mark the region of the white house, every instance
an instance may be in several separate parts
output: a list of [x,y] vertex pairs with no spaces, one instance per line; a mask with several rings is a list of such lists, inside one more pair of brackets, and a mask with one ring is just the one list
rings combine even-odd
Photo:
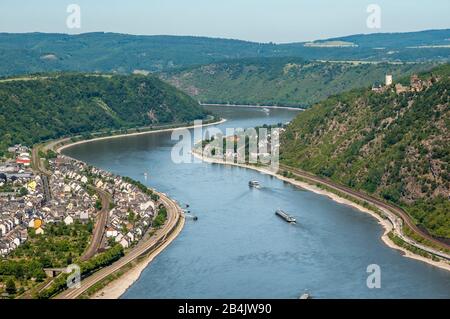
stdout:
[[114,237],[114,238],[118,236],[118,231],[116,229],[112,228],[107,228],[106,233],[107,238]]
[[85,221],[89,220],[89,212],[87,211],[83,211],[81,212],[80,213],[80,220]]
[[119,243],[120,243],[120,246],[121,244],[123,248],[128,248],[129,246],[129,242],[125,236]]
[[148,201],[148,202],[140,204],[140,209],[141,211],[145,211],[150,208],[154,211],[155,209],[155,205],[153,201]]
[[72,217],[71,216],[67,216],[64,220],[64,222],[66,225],[70,225],[73,224],[74,221]]
[[13,243],[17,246],[16,247],[20,246],[21,242],[20,238],[18,237],[14,237],[13,239]]
[[120,233],[118,232],[117,236],[115,238],[115,242],[119,242],[125,237]]
[[2,243],[0,243],[0,255],[4,256],[8,254],[8,248],[6,244]]
[[135,237],[134,238],[134,234],[130,232],[128,232],[126,236],[130,239],[131,242],[133,242]]
[[6,228],[5,224],[0,224],[0,237],[5,236],[6,234]]
[[143,233],[141,228],[136,228],[135,231],[137,236],[141,237]]

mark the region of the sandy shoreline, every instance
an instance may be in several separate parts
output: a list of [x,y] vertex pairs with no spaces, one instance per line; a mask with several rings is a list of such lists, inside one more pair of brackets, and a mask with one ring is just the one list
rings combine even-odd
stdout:
[[166,247],[170,245],[173,241],[181,232],[184,226],[185,218],[181,217],[180,221],[177,226],[177,227],[171,234],[165,243],[146,257],[136,265],[127,271],[120,277],[113,281],[97,292],[90,297],[90,299],[119,299],[127,290],[130,287],[139,279],[142,273],[148,266]]
[[393,226],[389,220],[383,218],[375,212],[352,201],[341,197],[336,194],[308,183],[285,177],[279,174],[273,172],[267,169],[244,164],[230,163],[217,159],[205,158],[195,152],[191,152],[193,156],[206,162],[240,167],[257,171],[264,174],[270,175],[293,185],[312,192],[329,197],[332,200],[338,203],[350,206],[360,211],[368,214],[377,219],[378,223],[383,227],[384,231],[383,235],[381,237],[382,241],[390,248],[401,251],[403,256],[413,259],[421,261],[444,270],[450,271],[450,264],[443,261],[437,262],[419,255],[415,254],[408,250],[395,244],[388,236],[389,232],[393,230]]

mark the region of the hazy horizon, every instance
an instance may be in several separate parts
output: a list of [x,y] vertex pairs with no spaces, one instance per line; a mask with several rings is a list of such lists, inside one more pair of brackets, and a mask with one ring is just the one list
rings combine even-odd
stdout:
[[[120,0],[100,0],[96,1],[78,0],[67,1],[43,0],[38,3],[28,3],[23,0],[3,0],[0,4],[0,32],[9,33],[18,33],[39,32],[46,33],[79,34],[97,32],[107,32],[137,35],[160,35],[205,37],[260,42],[288,43],[300,42],[359,34],[408,32],[450,28],[447,17],[450,10],[450,2],[445,0],[435,0],[432,7],[423,0],[376,1],[356,0],[343,0],[338,4],[330,0],[322,0],[313,2],[298,0],[261,1],[253,0],[242,1],[232,0],[226,2],[199,0],[182,1],[178,0],[155,0],[151,1],[137,0],[130,3]],[[77,4],[81,10],[80,28],[69,28],[66,22],[69,15],[66,8],[71,4]],[[367,25],[367,19],[371,14],[367,8],[372,4],[376,4],[380,9],[380,27],[372,28]]]
[[270,41],[264,42],[248,40],[236,38],[230,38],[215,36],[200,35],[182,34],[178,35],[168,34],[135,34],[122,32],[104,31],[93,31],[80,33],[56,32],[24,31],[26,32],[6,32],[0,31],[0,34],[28,34],[32,33],[47,34],[56,34],[73,36],[77,36],[96,33],[115,34],[128,35],[132,36],[155,37],[163,36],[166,37],[184,37],[205,38],[223,40],[229,40],[249,42],[260,43],[291,44],[289,43],[304,42],[322,40],[338,38],[343,38],[343,37],[359,35],[382,34],[409,33],[420,32],[434,31],[445,30],[450,30],[450,28],[443,28],[441,29],[428,29],[407,31],[391,32],[367,33],[361,33],[345,34],[327,38],[320,38],[303,41],[284,42],[280,42]]

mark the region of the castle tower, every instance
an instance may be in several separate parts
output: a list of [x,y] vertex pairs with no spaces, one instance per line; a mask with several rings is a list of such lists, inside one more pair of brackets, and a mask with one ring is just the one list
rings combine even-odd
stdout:
[[386,75],[386,79],[385,80],[386,86],[389,86],[393,84],[393,76],[391,75]]

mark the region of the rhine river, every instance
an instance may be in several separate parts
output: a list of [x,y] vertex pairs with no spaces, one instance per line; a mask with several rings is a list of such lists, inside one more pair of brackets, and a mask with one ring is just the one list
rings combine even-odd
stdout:
[[[450,273],[418,261],[402,257],[401,253],[384,245],[380,238],[384,231],[374,218],[351,207],[339,204],[324,196],[297,188],[271,177],[248,169],[204,163],[176,164],[171,160],[172,146],[178,141],[172,141],[170,132],[103,140],[74,146],[63,153],[111,172],[136,179],[167,194],[182,204],[189,204],[191,212],[199,217],[198,221],[188,220],[180,236],[146,268],[137,282],[129,288],[122,298],[298,298],[306,289],[315,298],[450,298]],[[240,128],[290,121],[298,112],[286,109],[271,109],[265,112],[261,109],[228,107],[207,107],[229,121],[216,126],[223,130],[227,127]],[[367,265],[376,264],[381,267],[381,289],[367,288]],[[273,214],[279,208],[286,210],[297,218],[297,225],[290,225]],[[259,190],[249,189],[248,180],[259,180],[263,187]]]

